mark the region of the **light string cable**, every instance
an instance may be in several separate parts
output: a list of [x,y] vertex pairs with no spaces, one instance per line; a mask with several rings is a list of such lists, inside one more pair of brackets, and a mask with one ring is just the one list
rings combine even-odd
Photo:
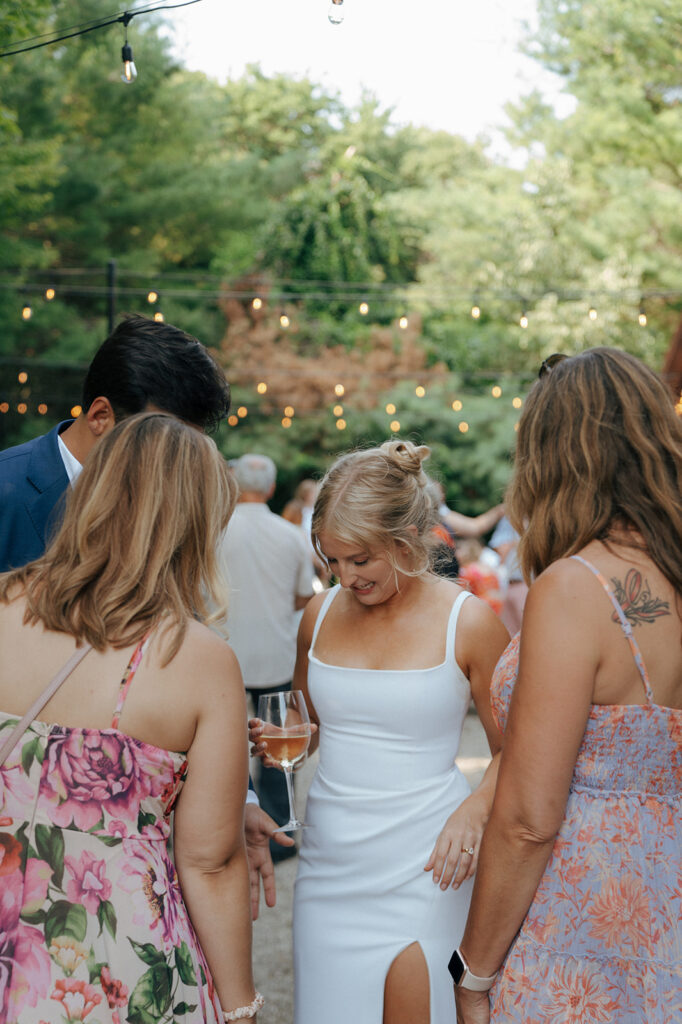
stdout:
[[7,57],[54,44],[72,38],[115,24],[122,23],[127,26],[128,22],[139,15],[153,13],[157,11],[174,9],[192,5],[203,1],[201,0],[183,0],[183,2],[159,5],[122,12],[108,19],[96,21],[85,22],[69,27],[64,34],[57,36],[53,32],[27,38],[21,42],[30,44],[13,49],[0,48],[0,58]]

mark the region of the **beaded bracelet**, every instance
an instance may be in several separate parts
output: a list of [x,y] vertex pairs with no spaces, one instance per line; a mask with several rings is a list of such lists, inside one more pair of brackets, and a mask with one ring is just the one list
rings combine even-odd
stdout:
[[225,1011],[223,1014],[224,1021],[227,1022],[253,1018],[259,1010],[263,1007],[265,1000],[261,993],[257,991],[253,1000],[249,1005],[236,1008],[231,1011]]

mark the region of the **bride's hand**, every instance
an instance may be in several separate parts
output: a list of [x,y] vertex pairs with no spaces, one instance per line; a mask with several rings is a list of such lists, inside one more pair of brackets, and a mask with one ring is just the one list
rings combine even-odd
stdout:
[[478,861],[479,850],[485,822],[475,800],[469,797],[448,818],[438,838],[424,869],[426,871],[433,871],[433,881],[444,890],[451,886],[456,889],[467,879],[474,875]]

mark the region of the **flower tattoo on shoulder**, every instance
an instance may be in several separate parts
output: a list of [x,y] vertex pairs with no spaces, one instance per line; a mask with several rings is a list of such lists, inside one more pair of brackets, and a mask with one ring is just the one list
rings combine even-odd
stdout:
[[[653,623],[657,618],[670,614],[669,602],[660,599],[652,595],[648,581],[637,569],[629,569],[623,581],[612,577],[614,593],[632,627],[640,625]],[[618,622],[618,616],[615,611],[612,617],[614,622]]]

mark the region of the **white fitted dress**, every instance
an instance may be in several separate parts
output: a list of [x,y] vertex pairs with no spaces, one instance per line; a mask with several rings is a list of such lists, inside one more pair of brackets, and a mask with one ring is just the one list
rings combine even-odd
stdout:
[[446,819],[471,791],[454,761],[470,699],[470,684],[454,659],[457,618],[467,592],[457,596],[448,621],[445,662],[431,668],[412,670],[367,670],[333,666],[315,659],[314,650],[318,630],[339,588],[329,591],[316,622],[309,657],[308,687],[320,721],[320,762],[309,792],[294,902],[295,1024],[382,1024],[385,977],[395,957],[415,940],[421,946],[429,969],[431,1024],[452,1024],[455,1018],[454,995],[446,964],[462,936],[470,899],[472,882],[443,892],[424,867]]

